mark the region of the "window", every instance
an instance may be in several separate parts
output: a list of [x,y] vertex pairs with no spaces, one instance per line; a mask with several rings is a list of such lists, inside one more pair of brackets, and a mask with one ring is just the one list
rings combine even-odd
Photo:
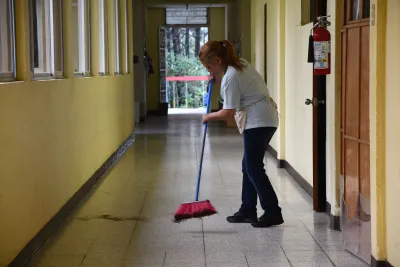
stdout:
[[195,24],[197,25],[208,24],[208,8],[204,7],[174,7],[170,8],[166,8],[166,24],[173,25],[186,25]]
[[108,74],[108,11],[107,0],[99,0],[99,73],[100,75],[104,75]]
[[74,69],[75,75],[89,76],[90,74],[90,14],[90,7],[89,0],[72,0],[73,31],[73,39]]
[[30,0],[30,7],[31,31],[31,70],[34,78],[42,78],[46,77],[55,78],[63,78],[63,63],[62,30],[62,0]]
[[114,0],[114,54],[115,74],[121,74],[121,69],[120,50],[121,52],[120,45],[120,0]]
[[15,56],[14,49],[15,45],[14,30],[14,1],[10,0],[0,0],[0,81],[4,81],[11,80],[15,78]]
[[125,1],[124,16],[124,25],[125,23],[124,32],[125,50],[125,73],[128,74],[130,70],[129,69],[130,56],[129,53],[129,46],[128,23],[128,0],[123,0]]
[[358,23],[361,21],[368,21],[370,16],[370,0],[345,0],[345,12],[344,23],[345,25],[353,23]]
[[370,0],[352,0],[350,6],[351,13],[350,16],[350,20],[359,20],[370,17]]

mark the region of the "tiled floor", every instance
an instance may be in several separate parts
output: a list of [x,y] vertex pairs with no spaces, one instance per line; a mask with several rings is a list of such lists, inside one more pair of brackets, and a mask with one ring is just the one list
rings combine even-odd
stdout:
[[209,199],[218,210],[218,214],[207,218],[189,220],[179,224],[172,223],[173,214],[180,204],[193,199],[197,174],[197,164],[201,146],[202,129],[200,123],[200,115],[171,115],[168,120],[164,118],[151,118],[147,124],[138,126],[136,140],[132,148],[71,217],[37,254],[29,265],[47,267],[205,267],[308,266],[367,266],[342,248],[340,232],[330,231],[328,227],[328,216],[313,212],[311,199],[284,170],[277,169],[274,160],[267,155],[265,160],[268,173],[276,189],[284,214],[285,224],[280,227],[265,229],[256,229],[248,225],[227,223],[225,217],[236,211],[240,204],[241,192],[241,164],[242,152],[241,137],[236,130],[220,127],[218,123],[210,125],[205,153],[203,175],[201,187],[201,199]]

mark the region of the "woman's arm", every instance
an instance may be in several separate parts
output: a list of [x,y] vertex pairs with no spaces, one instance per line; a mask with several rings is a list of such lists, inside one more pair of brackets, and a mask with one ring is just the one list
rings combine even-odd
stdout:
[[[235,76],[235,78],[230,78],[229,80],[225,80],[224,85],[225,89],[223,94],[224,102],[224,107],[220,111],[206,114],[203,117],[203,123],[213,120],[226,120],[233,117],[235,115],[236,111],[240,106],[240,97],[238,80]],[[214,77],[217,79],[219,78]]]
[[203,124],[209,121],[222,120],[226,120],[234,116],[236,112],[236,110],[234,109],[221,109],[220,111],[206,114],[203,117]]

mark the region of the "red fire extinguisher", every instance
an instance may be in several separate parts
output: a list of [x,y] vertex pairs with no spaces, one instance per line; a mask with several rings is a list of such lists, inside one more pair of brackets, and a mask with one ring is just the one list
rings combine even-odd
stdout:
[[321,16],[317,18],[317,22],[312,28],[309,40],[309,47],[308,62],[313,63],[314,75],[326,75],[331,73],[331,37],[330,33],[327,29],[327,26],[330,26],[332,24],[326,19],[330,16]]

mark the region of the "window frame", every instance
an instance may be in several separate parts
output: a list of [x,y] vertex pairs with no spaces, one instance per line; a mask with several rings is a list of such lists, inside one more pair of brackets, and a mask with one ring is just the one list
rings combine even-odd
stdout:
[[[108,1],[106,0],[100,0],[98,3],[99,23],[99,29],[98,27],[99,35],[99,70],[98,74],[101,76],[107,76],[109,73],[109,33],[108,35],[109,25],[108,21],[109,17],[109,8]],[[104,39],[102,45],[104,49],[105,50],[101,51],[100,46],[100,37],[102,32],[104,33],[103,37]],[[104,56],[104,71],[101,71],[100,64],[100,58]],[[100,14],[102,10],[102,13],[103,23],[101,26],[100,21]],[[103,6],[101,11],[101,3],[100,1],[102,1]],[[103,27],[103,32],[102,30]]]
[[[360,23],[369,23],[371,15],[370,6],[368,6],[367,7],[369,12],[367,17],[365,13],[364,14],[365,8],[365,4],[367,0],[359,0],[359,2],[357,6],[359,10],[359,18],[352,18],[353,6],[352,7],[353,1],[351,0],[344,0],[342,4],[343,4],[344,15],[345,15],[343,19],[342,24],[344,26]],[[369,5],[370,5],[370,1],[369,0]]]
[[[39,80],[62,79],[64,78],[64,61],[63,30],[63,0],[39,0],[43,6],[42,11],[44,10],[47,14],[41,17],[45,20],[44,23],[39,23],[36,12],[36,27],[38,27],[37,33],[37,37],[45,39],[48,30],[49,32],[50,40],[44,44],[49,46],[44,52],[39,53],[40,49],[43,49],[43,45],[39,46],[39,38],[38,40],[38,60],[43,65],[48,65],[49,71],[37,72],[41,67],[35,68],[35,49],[34,38],[35,34],[33,25],[34,21],[34,11],[37,11],[37,7],[33,10],[33,4],[38,4],[37,0],[29,0],[30,33],[30,53],[31,51],[30,60],[30,68],[32,80]],[[54,27],[55,23],[54,8],[54,1],[60,1],[59,7],[60,21],[60,35],[61,39],[60,46],[60,66],[61,70],[56,70],[55,63],[55,31]],[[41,28],[37,25],[45,25],[46,29],[46,33],[43,33]],[[45,56],[39,56],[45,52]],[[41,62],[44,58],[45,62]]]
[[129,26],[128,9],[129,5],[128,4],[128,0],[124,0],[125,4],[124,13],[124,17],[125,29],[124,33],[125,51],[125,58],[124,56],[125,64],[125,74],[129,74],[130,72],[130,58],[129,39]]
[[[62,10],[59,10],[60,18],[60,27],[61,25],[60,34],[61,38],[62,38],[60,42],[60,49],[61,53],[60,58],[61,71],[57,71],[54,67],[54,72],[57,79],[61,79],[64,78],[64,47],[63,30],[64,25],[63,20],[64,17],[63,0],[60,0],[60,9]],[[53,5],[53,16],[54,16],[54,3]],[[56,46],[52,46],[53,51],[54,51],[55,47]],[[53,23],[55,20],[55,18],[53,17]],[[55,64],[55,56],[54,58],[54,66]],[[52,25],[56,25],[55,23]],[[53,55],[55,55],[54,52],[53,53]],[[54,40],[54,35],[53,38]]]
[[[208,7],[192,5],[191,5],[187,7],[175,6],[177,7],[172,6],[164,9],[165,21],[165,25],[168,26],[181,26],[185,27],[187,26],[194,27],[198,26],[203,27],[203,26],[205,27],[210,25],[210,8]],[[175,9],[181,9],[200,8],[204,8],[206,11],[206,22],[204,23],[190,23],[176,24],[168,23],[168,18],[167,13],[168,13],[167,9]]]
[[[79,55],[79,66],[80,68],[83,61],[85,66],[83,71],[73,71],[75,77],[91,77],[91,67],[92,69],[91,60],[91,51],[92,53],[91,44],[91,11],[90,0],[78,0],[78,20],[82,19],[81,15],[79,11],[79,5],[83,2],[83,11],[85,15],[86,13],[87,19],[87,23],[85,23],[85,17],[83,18],[84,22],[82,23],[78,22],[78,25],[86,25],[86,28],[78,28],[78,49],[79,51],[83,50],[84,52],[83,58],[80,52]],[[88,33],[84,34],[84,38],[81,39],[79,34],[83,31]],[[82,41],[85,45],[86,37],[87,39],[87,50],[84,44],[81,48]],[[86,65],[86,55],[88,58],[88,62]],[[71,0],[71,4],[73,4],[72,2]],[[86,31],[83,30],[86,29]]]
[[10,16],[8,22],[11,25],[6,25],[8,26],[9,36],[11,44],[9,48],[12,50],[8,51],[11,54],[9,56],[12,64],[12,69],[11,71],[3,72],[0,70],[0,82],[8,82],[15,81],[16,79],[16,51],[15,24],[15,0],[5,0],[8,2],[9,6],[8,13],[6,13]]
[[120,21],[121,15],[121,7],[120,0],[114,0],[114,75],[122,75],[122,67],[121,46],[121,42],[120,38],[121,36],[120,31],[121,25]]

